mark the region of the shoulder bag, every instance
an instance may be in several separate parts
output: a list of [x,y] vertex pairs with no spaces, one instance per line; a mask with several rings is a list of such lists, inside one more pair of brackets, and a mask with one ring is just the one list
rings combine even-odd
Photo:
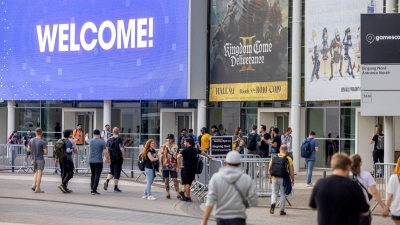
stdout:
[[245,206],[245,208],[249,208],[250,206],[247,199],[246,199],[240,191],[236,184],[237,180],[239,180],[241,176],[233,183],[232,184],[233,186],[239,194],[241,198],[243,203]]
[[357,182],[362,188],[363,189],[365,190],[368,196],[368,199],[371,200],[373,196],[369,193],[365,186],[359,181],[355,175],[353,175],[353,180],[354,178]]

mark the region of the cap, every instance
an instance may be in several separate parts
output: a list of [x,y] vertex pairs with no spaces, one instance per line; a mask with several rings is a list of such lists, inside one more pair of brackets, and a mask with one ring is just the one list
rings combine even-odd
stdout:
[[174,135],[172,134],[167,134],[166,140],[167,139],[174,139]]
[[241,158],[240,154],[236,151],[231,151],[227,154],[225,162],[226,161],[230,164],[239,164],[240,162],[240,158]]
[[207,128],[206,127],[202,127],[201,130],[205,130],[203,131],[207,132]]
[[94,135],[100,135],[100,131],[97,129],[96,128],[93,132]]

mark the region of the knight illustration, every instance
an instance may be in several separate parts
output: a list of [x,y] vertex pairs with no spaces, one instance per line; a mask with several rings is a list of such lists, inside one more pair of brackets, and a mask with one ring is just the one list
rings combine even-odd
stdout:
[[314,67],[313,66],[313,71],[311,77],[311,82],[314,80],[314,74],[317,80],[319,79],[319,75],[318,74],[320,66],[319,55],[319,50],[317,42],[317,35],[315,30],[313,30],[312,33],[312,40],[314,45],[313,50],[313,54],[311,57],[313,61]]
[[227,12],[224,18],[222,24],[228,17],[229,19],[229,23],[227,31],[227,37],[229,41],[232,41],[234,38],[238,33],[238,24],[236,20],[236,14],[238,14],[239,10],[237,4],[237,0],[231,0],[227,5]]
[[351,76],[354,78],[355,78],[353,71],[354,67],[351,62],[351,58],[349,54],[349,50],[352,46],[351,36],[351,32],[350,28],[348,28],[345,30],[345,34],[342,42],[344,47],[344,54],[345,60],[347,60],[348,61],[347,68],[346,72]]
[[325,28],[323,29],[322,40],[323,40],[322,43],[322,47],[321,52],[323,60],[327,60],[328,58],[329,47],[328,42],[328,33],[327,28]]
[[343,46],[341,42],[340,35],[338,30],[336,27],[335,32],[335,37],[332,41],[330,47],[331,65],[331,76],[329,79],[330,81],[333,77],[333,67],[335,63],[337,67],[338,64],[340,64],[339,69],[340,70],[338,70],[341,77],[343,77],[342,74],[342,69],[343,59],[342,52]]
[[215,46],[214,59],[215,60],[218,55],[223,55],[223,48],[224,44],[225,34],[222,28],[221,24],[219,24],[217,30],[213,36],[212,45]]

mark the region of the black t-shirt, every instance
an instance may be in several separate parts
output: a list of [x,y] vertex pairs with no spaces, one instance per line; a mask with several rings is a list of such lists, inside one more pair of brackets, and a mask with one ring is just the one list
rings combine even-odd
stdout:
[[[379,134],[375,134],[372,139],[374,142],[374,150],[385,150],[383,149],[377,149],[377,147],[379,140],[379,136],[383,137],[384,135],[385,134],[377,135]],[[384,141],[384,139],[381,140]]]
[[277,146],[276,147],[272,147],[272,148],[271,152],[274,153],[279,153],[279,151],[281,144],[281,139],[280,135],[276,134],[274,138],[273,139],[272,144],[277,143]]
[[196,168],[197,162],[197,154],[201,154],[201,151],[197,149],[192,146],[191,146],[182,150],[180,153],[183,157],[183,166],[186,168]]
[[[264,142],[264,140],[261,140],[261,145],[259,146],[259,150],[267,151],[269,150],[269,146],[268,144]],[[270,139],[270,137],[269,133],[265,133],[264,135],[259,134],[261,135],[259,136],[263,136],[265,140],[268,140]]]
[[24,143],[25,147],[27,147],[30,141],[33,137],[31,136],[26,135],[25,137],[24,135],[25,145]]
[[[153,169],[152,161],[148,158],[148,155],[146,155],[145,166],[145,168],[152,169]],[[149,151],[153,156],[154,157],[156,157],[156,153],[157,154],[155,150],[153,149]]]
[[369,211],[369,206],[366,202],[365,197],[361,188],[357,183],[346,177],[332,175],[332,176],[319,180],[313,189],[309,204],[310,207],[318,209],[318,225],[355,225],[359,223],[360,214]]

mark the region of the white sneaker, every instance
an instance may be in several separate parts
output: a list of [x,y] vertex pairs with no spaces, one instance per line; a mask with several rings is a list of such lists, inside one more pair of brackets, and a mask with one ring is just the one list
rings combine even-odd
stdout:
[[147,199],[149,197],[147,195],[143,195],[142,198],[143,199]]
[[156,200],[156,198],[150,195],[150,196],[147,197],[147,200]]
[[313,187],[313,184],[311,183],[309,184],[305,185],[308,187]]

